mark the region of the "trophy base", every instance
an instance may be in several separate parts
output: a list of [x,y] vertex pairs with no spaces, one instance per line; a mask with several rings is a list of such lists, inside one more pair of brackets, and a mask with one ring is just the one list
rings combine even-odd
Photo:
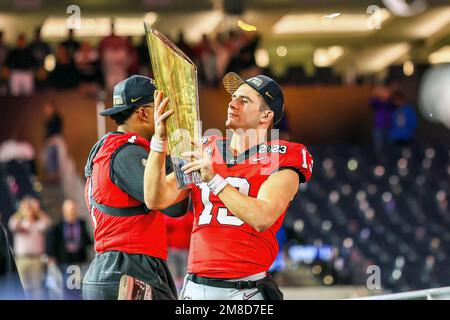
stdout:
[[191,184],[193,184],[202,183],[201,176],[199,172],[194,172],[187,175],[182,172],[181,167],[182,167],[188,163],[188,161],[184,159],[180,158],[172,157],[171,160],[172,160],[173,168],[176,177],[177,183],[177,185],[179,189],[188,189]]

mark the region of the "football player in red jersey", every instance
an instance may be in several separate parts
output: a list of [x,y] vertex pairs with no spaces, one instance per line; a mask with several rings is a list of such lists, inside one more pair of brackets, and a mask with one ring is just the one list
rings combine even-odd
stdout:
[[228,73],[223,80],[225,88],[232,96],[228,108],[227,127],[232,133],[231,139],[212,136],[203,139],[198,151],[184,153],[191,161],[181,169],[187,174],[196,171],[200,172],[203,183],[192,185],[190,189],[178,189],[174,173],[166,176],[164,172],[167,133],[165,121],[174,111],[165,111],[168,101],[161,92],[155,93],[155,134],[152,139],[151,148],[144,175],[144,196],[147,206],[154,208],[164,208],[185,198],[190,194],[193,203],[195,218],[192,232],[187,275],[180,299],[282,299],[282,294],[267,272],[274,260],[278,250],[276,234],[282,223],[286,210],[297,193],[300,183],[308,181],[311,177],[313,161],[311,155],[302,144],[270,139],[269,130],[282,118],[284,107],[284,97],[280,86],[271,78],[261,75],[243,81],[236,73]]

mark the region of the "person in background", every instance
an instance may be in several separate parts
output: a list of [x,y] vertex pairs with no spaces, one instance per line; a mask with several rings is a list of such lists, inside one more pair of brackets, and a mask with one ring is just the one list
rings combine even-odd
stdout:
[[178,39],[176,43],[175,43],[180,50],[181,50],[191,59],[193,59],[194,54],[193,50],[189,44],[185,41],[185,39],[183,31],[180,31],[178,35]]
[[102,84],[103,80],[103,76],[101,73],[98,51],[90,45],[89,41],[83,41],[79,49],[75,52],[75,56],[74,56],[76,67],[78,70],[80,77],[80,84],[79,88],[81,92],[86,94],[91,95],[97,92],[98,86]]
[[62,42],[61,45],[61,46],[65,47],[68,53],[70,61],[73,62],[74,60],[74,55],[76,51],[80,48],[80,43],[76,40],[74,38],[74,29],[69,29],[69,32],[68,39]]
[[151,76],[150,72],[151,66],[150,56],[149,53],[147,44],[146,35],[142,36],[140,44],[137,47],[138,54],[139,58],[139,74],[145,76]]
[[390,141],[396,145],[400,145],[401,146],[410,144],[414,138],[415,132],[418,126],[417,116],[415,111],[413,107],[407,100],[403,92],[399,91],[395,91],[391,98],[396,108],[393,114],[392,122],[392,126],[389,135]]
[[374,113],[373,141],[374,152],[381,152],[386,146],[388,142],[389,138],[389,133],[392,123],[392,116],[395,106],[391,100],[392,90],[389,85],[381,85],[383,86],[378,86],[373,89],[369,104],[372,109]]
[[229,50],[226,45],[226,39],[224,34],[222,33],[218,33],[214,39],[213,44],[214,56],[215,54],[216,60],[216,72],[217,76],[219,79],[223,77],[231,56]]
[[129,75],[136,74],[138,74],[139,70],[139,54],[137,49],[134,45],[132,36],[125,37],[129,58],[129,63],[127,71]]
[[23,162],[28,164],[30,172],[32,175],[36,176],[37,172],[36,170],[36,166],[35,151],[31,143],[23,137],[22,133],[17,130],[12,133],[10,138],[0,143],[0,163],[7,163],[11,161],[18,161]]
[[174,279],[174,281],[179,293],[183,285],[184,277],[187,272],[187,267],[190,239],[193,226],[194,215],[192,209],[183,216],[178,218],[174,218],[166,215],[164,215],[164,221],[166,226],[168,243],[168,267]]
[[101,64],[104,77],[105,89],[110,92],[113,91],[113,86],[127,77],[129,67],[131,62],[131,58],[129,55],[129,47],[125,38],[115,34],[114,22],[111,25],[111,33],[100,41],[98,48],[100,56]]
[[59,181],[60,175],[60,149],[62,142],[63,144],[61,133],[62,135],[62,125],[63,127],[62,119],[60,115],[57,111],[54,104],[48,100],[44,105],[43,110],[45,118],[45,136],[44,159],[45,170],[47,178],[49,183],[55,183]]
[[80,79],[80,75],[78,70],[75,65],[73,57],[70,53],[69,49],[64,45],[60,45],[57,49],[56,54],[56,65],[54,70],[48,74],[48,84],[52,87],[60,90],[64,90],[71,89],[77,87]]
[[47,76],[44,66],[45,60],[48,55],[52,53],[49,45],[41,39],[41,27],[37,27],[35,30],[35,37],[33,41],[29,44],[28,48],[33,58],[34,64],[34,68],[35,76],[37,81],[36,82],[37,86],[40,86],[46,78]]
[[32,55],[27,45],[25,36],[22,32],[17,38],[16,47],[8,53],[5,64],[8,69],[10,93],[14,96],[27,95],[31,95],[34,91],[34,86],[33,67],[35,63]]
[[6,231],[0,222],[0,300],[14,300],[18,299],[22,300],[26,298],[25,297],[23,289],[17,269],[15,261],[12,253],[10,247]]
[[3,31],[0,30],[0,96],[4,96],[7,95],[8,89],[7,90],[8,71],[5,64],[7,56],[8,56],[9,50],[8,45],[4,44]]
[[[68,286],[67,279],[72,273],[68,273],[68,266],[77,266],[81,272],[88,259],[88,247],[93,243],[88,233],[85,221],[79,218],[75,202],[71,199],[66,199],[62,206],[62,220],[51,228],[47,235],[47,240],[46,249],[49,260],[48,264],[57,264],[63,276],[63,298],[69,300],[82,300],[81,289],[72,288]],[[78,282],[81,284],[81,277]]]
[[14,243],[14,253],[18,270],[27,298],[32,299],[44,299],[43,280],[44,265],[42,260],[42,256],[45,251],[45,234],[51,223],[49,218],[46,213],[42,211],[38,200],[34,198],[29,198],[25,197],[20,203],[18,211],[9,219],[9,228],[13,235]]

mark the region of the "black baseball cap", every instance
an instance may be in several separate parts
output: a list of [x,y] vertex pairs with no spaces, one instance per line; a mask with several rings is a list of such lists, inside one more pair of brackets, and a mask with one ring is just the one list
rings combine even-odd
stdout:
[[105,110],[99,114],[103,116],[110,116],[124,111],[130,109],[148,104],[154,101],[154,92],[156,88],[154,80],[148,77],[137,75],[133,75],[128,78],[120,82],[114,86],[113,97],[113,107]]
[[231,95],[243,84],[247,84],[261,95],[264,100],[270,108],[274,113],[274,124],[277,124],[281,119],[283,115],[284,109],[284,96],[281,88],[277,82],[271,78],[263,75],[258,75],[254,77],[244,80],[237,74],[233,72],[229,72],[224,76],[223,80],[223,84],[225,88]]

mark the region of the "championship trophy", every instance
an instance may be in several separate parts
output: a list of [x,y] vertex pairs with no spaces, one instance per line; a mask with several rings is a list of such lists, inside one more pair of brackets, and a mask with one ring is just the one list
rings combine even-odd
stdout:
[[198,100],[197,66],[174,44],[161,33],[151,28],[148,24],[144,23],[146,37],[150,55],[153,74],[158,90],[163,91],[164,95],[169,98],[169,103],[165,111],[174,110],[173,114],[167,119],[168,147],[177,181],[178,188],[188,188],[189,184],[196,183],[201,183],[201,177],[199,172],[195,172],[187,175],[181,171],[181,167],[188,162],[180,156],[183,152],[195,150],[192,141],[200,141],[201,137],[201,133]]

